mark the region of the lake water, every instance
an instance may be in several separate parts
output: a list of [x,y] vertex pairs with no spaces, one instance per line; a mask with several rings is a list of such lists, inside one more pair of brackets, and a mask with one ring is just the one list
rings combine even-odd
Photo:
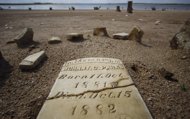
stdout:
[[[123,4],[54,4],[38,5],[0,5],[0,7],[4,9],[17,10],[27,10],[28,8],[32,8],[34,10],[49,10],[50,6],[51,7],[55,10],[67,10],[72,6],[76,8],[76,9],[85,10],[89,9],[90,10],[94,8],[95,7],[101,7],[101,9],[116,9],[116,6],[120,6],[122,10],[123,9],[127,9],[127,2],[125,5],[125,3]],[[151,10],[152,7],[154,7],[158,10],[164,9],[169,10],[190,10],[190,4],[177,4],[173,5],[167,4],[143,4],[139,3],[141,4],[133,4],[133,8],[136,10]]]

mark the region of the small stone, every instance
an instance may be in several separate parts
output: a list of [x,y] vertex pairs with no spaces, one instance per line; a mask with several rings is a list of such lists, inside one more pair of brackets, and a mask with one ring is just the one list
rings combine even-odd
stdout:
[[130,33],[128,39],[130,40],[134,40],[140,43],[141,43],[143,35],[144,35],[144,32],[138,27],[134,27],[132,31]]
[[143,19],[138,19],[139,21],[143,21]]
[[161,75],[163,77],[168,80],[178,82],[178,80],[174,78],[173,79],[174,74],[168,71],[164,68],[161,68],[159,71],[159,72]]
[[83,41],[84,39],[83,34],[77,33],[70,33],[66,35],[68,41],[69,40],[74,42]]
[[187,59],[187,56],[184,56],[180,58],[183,60]]
[[33,40],[33,36],[34,32],[33,32],[32,28],[26,28],[14,39],[16,42],[18,47],[22,47],[21,48],[29,45],[33,43],[34,41]]
[[6,44],[12,44],[17,42],[14,40],[9,40],[11,41],[7,41]]
[[42,51],[38,52],[34,54],[28,56],[19,64],[19,68],[22,70],[26,70],[35,68],[38,64],[39,66],[39,64],[46,56],[45,51]]
[[94,36],[108,36],[108,34],[106,28],[107,27],[97,27],[99,28],[94,28],[93,33]]
[[116,39],[120,39],[124,40],[128,39],[129,34],[127,33],[115,33],[117,34],[113,34],[113,38]]
[[159,25],[160,21],[159,20],[155,22],[155,25]]
[[127,13],[125,16],[128,17]]
[[61,43],[62,42],[60,38],[61,37],[51,37],[48,41],[49,44],[54,44]]
[[112,21],[115,21],[115,19],[112,19]]
[[152,97],[150,97],[146,100],[151,101],[152,101]]

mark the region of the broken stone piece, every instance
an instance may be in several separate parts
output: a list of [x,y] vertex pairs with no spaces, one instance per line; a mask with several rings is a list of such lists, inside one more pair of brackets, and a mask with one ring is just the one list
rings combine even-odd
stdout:
[[134,27],[132,31],[130,33],[128,39],[130,40],[134,40],[140,43],[141,43],[143,35],[144,35],[144,32],[138,27]]
[[61,37],[51,37],[48,41],[49,44],[56,44],[62,42],[60,38]]
[[68,41],[69,40],[74,42],[77,41],[75,42],[79,41],[84,40],[83,34],[77,33],[70,33],[66,35]]
[[120,39],[124,40],[128,39],[129,34],[127,33],[115,33],[117,34],[113,34],[113,38],[116,39]]
[[97,28],[94,28],[93,33],[94,36],[108,36],[108,34],[106,28],[107,27],[101,27]]
[[23,70],[26,70],[35,68],[46,56],[45,51],[41,51],[39,52],[38,52],[34,54],[28,56],[19,64],[19,68]]
[[190,19],[186,21],[184,25],[179,32],[178,34],[177,32],[170,42],[170,47],[173,49],[183,49],[187,51],[188,52],[190,52]]
[[12,71],[12,67],[4,58],[0,50],[0,77],[4,77],[5,76]]
[[34,41],[33,40],[33,36],[34,32],[33,32],[32,28],[26,28],[14,39],[16,42],[18,47],[24,47],[33,43]]

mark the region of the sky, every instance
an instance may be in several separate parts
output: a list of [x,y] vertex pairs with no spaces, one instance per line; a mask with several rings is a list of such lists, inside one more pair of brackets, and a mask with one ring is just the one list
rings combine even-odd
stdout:
[[[40,2],[44,2],[59,3],[125,3],[129,0],[0,0],[0,3],[25,3]],[[133,0],[134,3],[190,3],[190,0]]]

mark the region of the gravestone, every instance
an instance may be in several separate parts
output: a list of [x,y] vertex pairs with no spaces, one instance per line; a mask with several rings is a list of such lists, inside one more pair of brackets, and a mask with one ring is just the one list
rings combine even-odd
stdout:
[[61,71],[51,91],[40,112],[37,119],[152,119],[151,115],[140,95],[125,67],[121,61],[117,59],[105,58],[84,58],[66,62],[63,66]]
[[128,13],[133,13],[133,6],[132,8],[133,4],[133,1],[128,1],[128,5],[127,10]]

